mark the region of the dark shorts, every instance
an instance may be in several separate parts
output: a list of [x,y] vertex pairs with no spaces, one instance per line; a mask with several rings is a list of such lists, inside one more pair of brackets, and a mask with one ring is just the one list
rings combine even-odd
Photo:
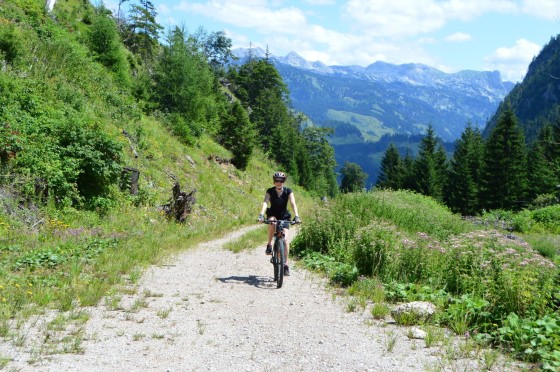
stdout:
[[[266,214],[267,218],[274,217],[278,220],[291,220],[291,215],[289,211],[279,212],[274,212],[270,210],[270,208],[269,207],[266,211]],[[289,227],[289,225],[287,224],[283,227],[288,229]]]

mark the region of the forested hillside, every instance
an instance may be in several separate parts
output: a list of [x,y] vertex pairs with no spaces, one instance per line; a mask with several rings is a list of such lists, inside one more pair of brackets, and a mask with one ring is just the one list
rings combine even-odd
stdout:
[[526,140],[530,142],[537,139],[542,128],[559,120],[560,116],[559,108],[560,104],[560,36],[550,38],[549,42],[533,60],[529,66],[525,78],[512,89],[489,122],[483,134],[487,137],[491,130],[495,127],[499,117],[509,105],[517,117],[523,130]]
[[[274,67],[265,60],[253,60],[229,72],[229,86],[240,99],[228,97],[220,81],[225,75],[223,64],[230,54],[231,41],[223,33],[199,30],[194,35],[179,27],[166,30],[155,22],[155,8],[151,2],[144,0],[115,16],[102,6],[96,7],[81,1],[57,2],[51,15],[46,13],[43,0],[21,1],[1,4],[0,49],[2,60],[0,116],[0,155],[3,173],[18,176],[21,181],[17,190],[33,198],[39,195],[60,207],[68,206],[90,209],[104,209],[115,200],[114,190],[119,184],[123,167],[135,163],[134,156],[139,153],[153,160],[164,154],[156,154],[150,142],[158,140],[145,135],[153,122],[161,123],[185,145],[196,145],[204,138],[211,138],[231,151],[231,162],[240,170],[246,168],[254,148],[264,152],[289,173],[293,182],[301,184],[321,195],[335,195],[337,188],[333,173],[335,155],[325,140],[325,133],[319,130],[301,130],[299,117],[288,109],[286,87]],[[161,33],[165,33],[165,43],[159,42]]]

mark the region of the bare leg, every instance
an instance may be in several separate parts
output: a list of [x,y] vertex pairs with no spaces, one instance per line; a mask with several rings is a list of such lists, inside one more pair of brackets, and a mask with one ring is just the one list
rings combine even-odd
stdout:
[[289,230],[288,229],[284,229],[285,237],[285,251],[284,255],[285,259],[284,265],[285,263],[287,266],[289,251],[289,247],[290,243],[288,235]]
[[[275,225],[273,224],[269,224],[268,227],[268,239],[267,244],[270,245],[271,245],[275,230]],[[276,218],[274,217],[270,217],[269,220],[276,220]]]

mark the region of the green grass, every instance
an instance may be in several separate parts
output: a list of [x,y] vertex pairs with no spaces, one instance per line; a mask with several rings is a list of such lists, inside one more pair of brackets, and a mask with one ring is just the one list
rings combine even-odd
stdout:
[[261,227],[246,233],[238,239],[227,243],[223,247],[235,253],[237,253],[247,249],[252,249],[260,245],[265,245],[267,233],[266,226]]

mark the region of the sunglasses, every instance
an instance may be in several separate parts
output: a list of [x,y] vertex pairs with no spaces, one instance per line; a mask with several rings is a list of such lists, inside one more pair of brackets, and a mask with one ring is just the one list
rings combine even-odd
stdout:
[[274,182],[283,183],[284,183],[284,180],[280,179],[275,179]]

